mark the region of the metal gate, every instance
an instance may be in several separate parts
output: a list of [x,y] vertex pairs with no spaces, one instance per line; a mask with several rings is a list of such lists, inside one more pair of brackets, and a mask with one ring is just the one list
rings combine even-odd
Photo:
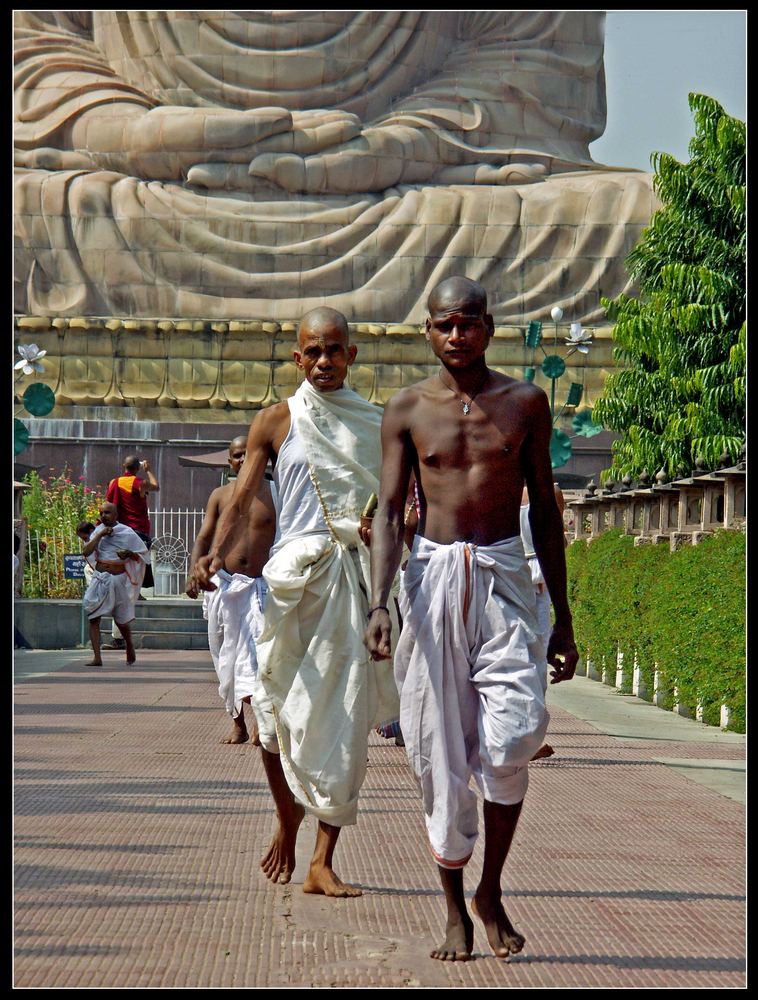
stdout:
[[151,558],[154,580],[154,596],[179,596],[184,593],[190,554],[204,517],[204,511],[200,509],[169,509],[150,512],[153,542],[151,549]]

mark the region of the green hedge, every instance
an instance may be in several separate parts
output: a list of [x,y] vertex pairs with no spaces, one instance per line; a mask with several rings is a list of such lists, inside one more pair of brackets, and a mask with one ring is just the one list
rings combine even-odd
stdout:
[[591,658],[598,668],[603,658],[614,672],[617,650],[624,652],[625,684],[629,686],[635,651],[645,685],[652,691],[654,670],[657,663],[663,687],[672,692],[676,684],[680,701],[694,713],[697,703],[703,704],[705,723],[719,725],[721,703],[726,704],[732,713],[729,729],[745,732],[745,534],[739,531],[720,531],[693,546],[687,546],[673,553],[664,545],[633,546],[633,538],[613,529],[588,542],[579,539],[567,549],[568,583],[577,644],[582,656]]

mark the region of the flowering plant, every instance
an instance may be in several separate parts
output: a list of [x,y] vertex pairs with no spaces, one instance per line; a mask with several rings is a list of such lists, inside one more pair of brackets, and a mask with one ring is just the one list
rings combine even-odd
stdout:
[[95,523],[105,494],[101,486],[92,488],[85,485],[83,475],[74,481],[70,468],[65,469],[44,479],[35,470],[23,477],[30,487],[23,496],[22,510],[28,526],[26,557],[24,564],[24,597],[75,598],[81,596],[81,583],[65,578],[63,567],[63,554],[80,552],[81,544],[75,533],[76,525],[84,519]]

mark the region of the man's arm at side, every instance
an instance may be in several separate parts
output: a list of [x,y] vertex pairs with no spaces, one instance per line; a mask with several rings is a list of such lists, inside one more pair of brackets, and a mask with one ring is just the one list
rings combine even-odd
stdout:
[[541,391],[530,400],[531,413],[530,430],[522,448],[522,464],[529,495],[529,518],[535,552],[539,561],[555,613],[555,621],[548,645],[547,661],[555,669],[551,672],[553,684],[573,677],[578,657],[574,641],[572,617],[568,604],[563,520],[556,497],[549,451],[552,423],[547,397]]
[[[386,405],[381,427],[382,451],[379,503],[372,523],[371,546],[371,577],[372,591],[370,608],[387,608],[393,580],[400,564],[405,530],[404,518],[410,478],[412,470],[412,450],[407,423],[407,412],[410,401],[407,390],[389,401]],[[390,658],[391,653],[391,626],[388,611],[378,610],[370,616],[364,640],[371,656],[374,660]]]
[[194,543],[190,557],[188,572],[187,576],[186,593],[194,599],[198,596],[198,588],[195,570],[198,559],[208,554],[215,532],[220,512],[219,499],[224,487],[218,487],[212,491],[207,503],[206,510],[202,524]]
[[247,442],[245,460],[236,481],[233,494],[219,518],[210,552],[209,573],[213,573],[223,567],[225,558],[234,541],[235,528],[239,518],[247,515],[252,502],[258,493],[269,459],[276,455],[276,446],[286,433],[289,426],[289,406],[284,401],[259,412],[251,425]]

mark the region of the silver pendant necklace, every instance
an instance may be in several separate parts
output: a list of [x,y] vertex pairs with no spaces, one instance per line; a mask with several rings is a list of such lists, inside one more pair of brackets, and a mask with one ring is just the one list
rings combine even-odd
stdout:
[[470,412],[472,404],[474,400],[482,390],[488,380],[489,372],[488,372],[479,388],[478,388],[474,394],[469,397],[468,401],[464,400],[456,391],[443,380],[441,372],[438,372],[441,383],[462,403],[463,413],[467,416]]

